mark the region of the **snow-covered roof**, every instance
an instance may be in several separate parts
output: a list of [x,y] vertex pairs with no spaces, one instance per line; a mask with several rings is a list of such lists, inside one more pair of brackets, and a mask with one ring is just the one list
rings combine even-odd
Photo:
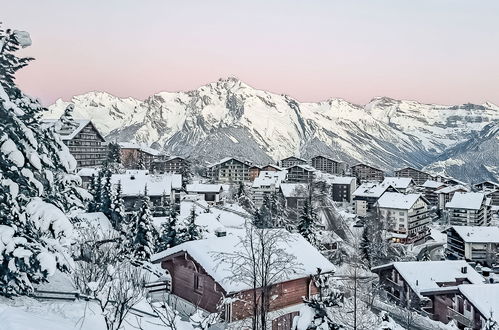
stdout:
[[214,163],[209,164],[208,167],[213,167],[219,165],[220,165],[227,162],[231,160],[234,160],[241,163],[245,164],[249,166],[251,166],[248,162],[244,161],[241,160],[234,157],[226,157]]
[[354,181],[357,179],[354,177],[350,177],[346,176],[344,177],[338,176],[334,176],[327,180],[329,184],[351,184],[353,180]]
[[77,173],[78,176],[83,177],[91,177],[92,175],[97,176],[99,170],[95,168],[81,168]]
[[341,163],[341,161],[333,159],[333,158],[326,156],[322,155],[319,155],[312,157],[312,159],[319,158],[323,158],[328,160],[331,161],[338,163]]
[[410,178],[406,177],[385,177],[383,183],[387,185],[389,184],[391,185],[397,189],[406,189],[408,188],[412,185],[410,184],[414,185],[414,181]]
[[359,166],[365,166],[375,170],[382,171],[382,170],[373,166],[363,163],[359,163],[361,162],[357,163],[351,166],[351,168]]
[[180,189],[182,184],[182,176],[179,174],[170,174],[172,173],[164,174],[150,175],[142,173],[135,174],[113,174],[111,177],[112,184],[115,185],[121,182],[123,196],[139,196],[144,194],[145,188],[147,184],[147,191],[149,196],[160,196],[164,194],[170,195],[172,189]]
[[466,192],[470,190],[465,186],[461,185],[455,185],[453,186],[449,186],[441,188],[435,191],[436,194],[447,194],[462,190]]
[[[88,125],[91,121],[87,119],[72,119],[75,124],[74,126],[64,125],[57,132],[61,137],[62,140],[70,140],[74,138],[82,129]],[[59,120],[57,119],[42,119],[42,127],[46,128],[54,126]],[[100,133],[97,131],[100,137],[104,140]]]
[[214,193],[218,193],[223,189],[221,184],[211,184],[196,183],[192,184],[188,184],[185,189],[189,192],[204,193],[208,193],[212,192]]
[[369,183],[364,183],[362,184],[354,191],[353,196],[356,197],[371,197],[378,198],[385,193],[385,191],[389,188],[393,186],[382,183],[381,184],[377,183],[367,182]]
[[303,198],[308,196],[308,185],[304,183],[282,183],[280,186],[281,191],[285,198],[293,197],[303,197]]
[[274,164],[268,164],[263,166],[262,167],[262,168],[266,167],[270,167],[274,168],[279,171],[285,170],[283,169],[285,168],[281,168],[281,167]]
[[288,170],[292,168],[297,167],[302,169],[306,171],[309,171],[313,172],[318,171],[315,168],[309,165],[303,164],[298,164],[291,166],[286,169]]
[[[187,242],[153,255],[152,262],[158,262],[174,254],[181,252],[186,252],[198,263],[202,266],[205,271],[228,293],[233,293],[247,290],[252,288],[249,284],[242,281],[231,281],[233,269],[230,258],[222,258],[223,253],[234,252],[241,249],[241,254],[244,247],[241,243],[241,236],[235,235],[226,235],[228,236],[197,240]],[[296,258],[293,262],[296,265],[293,273],[289,273],[285,277],[280,279],[280,283],[316,274],[319,267],[323,272],[331,272],[335,271],[335,266],[329,261],[314,247],[298,233],[290,233],[282,229],[266,229],[270,231],[280,231],[285,239],[276,241],[276,248],[281,249],[285,251]]]
[[463,284],[458,286],[459,291],[465,296],[467,300],[471,302],[480,312],[486,319],[490,317],[497,322],[499,322],[499,284]]
[[111,223],[105,214],[101,212],[85,212],[87,213],[82,213],[75,215],[75,218],[86,225],[90,225],[100,232],[101,234],[105,235],[115,231]]
[[445,183],[437,181],[431,180],[427,180],[423,183],[422,187],[429,188],[439,188],[446,185]]
[[[404,279],[415,293],[419,295],[423,291],[440,288],[443,283],[456,282],[456,279],[466,279],[473,284],[479,284],[484,282],[484,278],[464,260],[446,260],[442,261],[422,261],[400,262],[396,262],[372,268],[373,271],[385,269],[393,266]],[[462,272],[463,267],[466,267],[466,273]]]
[[479,210],[486,196],[484,193],[474,192],[466,192],[464,193],[460,192],[456,192],[453,196],[451,201],[446,204],[446,208],[468,209],[473,210]]
[[291,156],[287,157],[281,160],[281,162],[284,161],[292,159],[300,160],[301,161],[306,162],[306,160],[302,158],[295,156]]
[[252,187],[255,188],[259,188],[263,186],[267,186],[274,185],[278,188],[282,181],[284,181],[286,178],[287,171],[285,170],[283,171],[261,171],[259,175],[253,182]]
[[395,192],[386,192],[378,199],[377,203],[380,208],[387,208],[396,209],[407,210],[411,209],[416,202],[422,197],[421,194],[403,194]]
[[162,153],[161,152],[157,150],[146,146],[140,145],[136,143],[128,142],[119,142],[120,147],[123,149],[136,149],[154,156],[160,155]]
[[499,243],[499,227],[491,226],[492,227],[476,226],[454,226],[452,227],[463,240],[464,242],[471,243]]

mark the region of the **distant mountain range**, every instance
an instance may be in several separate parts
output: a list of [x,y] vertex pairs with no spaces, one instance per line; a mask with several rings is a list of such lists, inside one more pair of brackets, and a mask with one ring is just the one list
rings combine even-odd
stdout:
[[92,92],[73,97],[70,102],[58,100],[48,108],[45,118],[59,117],[69,102],[75,104],[74,118],[90,118],[107,139],[112,140],[143,143],[170,154],[189,156],[202,162],[211,162],[227,156],[234,156],[263,164],[293,155],[308,157],[322,154],[351,163],[364,162],[389,171],[405,166],[423,167],[473,182],[485,179],[497,180],[499,176],[499,107],[491,103],[447,106],[392,99],[385,97],[375,98],[365,105],[357,105],[341,99],[334,99],[313,103],[299,102],[288,95],[279,95],[255,89],[235,78],[226,78],[187,92],[162,92],[151,96],[143,101],[132,98],[119,98],[103,92]]

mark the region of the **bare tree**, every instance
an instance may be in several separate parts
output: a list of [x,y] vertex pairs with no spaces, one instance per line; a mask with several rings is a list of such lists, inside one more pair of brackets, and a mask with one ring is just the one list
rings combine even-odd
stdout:
[[119,240],[116,233],[104,233],[96,226],[85,226],[79,229],[77,242],[74,246],[75,263],[73,269],[72,274],[75,285],[86,298],[97,302],[100,308],[108,330],[119,329],[131,309],[145,294],[144,285],[147,280],[146,270],[135,267],[127,261],[123,261],[119,254]]
[[251,288],[251,328],[255,330],[263,330],[268,329],[269,325],[268,314],[271,307],[271,299],[273,286],[278,283],[287,278],[301,267],[296,262],[296,258],[287,251],[293,242],[293,238],[286,230],[278,229],[258,229],[252,226],[247,226],[245,235],[241,236],[239,241],[233,252],[218,253],[219,267],[221,263],[228,264],[232,274],[227,280],[234,283],[243,283]]

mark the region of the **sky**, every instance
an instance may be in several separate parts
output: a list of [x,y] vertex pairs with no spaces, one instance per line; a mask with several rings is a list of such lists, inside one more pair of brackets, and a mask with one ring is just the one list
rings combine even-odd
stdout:
[[249,1],[87,0],[74,1],[62,0],[0,0],[0,20],[5,28],[29,31],[34,44],[20,53],[37,59],[18,73],[17,81],[24,91],[39,98],[47,106],[59,98],[69,100],[72,96],[95,90],[107,92],[117,96],[143,99],[159,91],[188,91],[223,77],[234,76],[256,88],[289,95],[301,101],[317,101],[338,97],[363,105],[377,95],[430,103],[452,104],[492,102],[499,105],[499,0],[347,0],[341,1],[327,0],[253,0]]

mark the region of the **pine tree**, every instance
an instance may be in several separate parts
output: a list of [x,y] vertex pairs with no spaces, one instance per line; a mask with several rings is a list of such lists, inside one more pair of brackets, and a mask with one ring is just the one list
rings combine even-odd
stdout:
[[121,148],[119,144],[114,142],[110,142],[108,145],[108,151],[106,159],[104,163],[104,168],[110,171],[114,174],[122,173],[124,169],[122,164],[121,153]]
[[117,186],[112,196],[110,220],[113,228],[120,230],[124,225],[126,220],[126,216],[124,206],[124,202],[122,196],[122,187],[121,182],[118,182]]
[[0,295],[26,294],[33,290],[33,284],[44,282],[57,269],[64,271],[68,270],[69,255],[61,240],[70,236],[72,224],[64,213],[66,207],[71,208],[82,204],[77,195],[66,196],[64,192],[73,190],[74,181],[70,179],[77,163],[59,136],[42,126],[40,120],[41,112],[45,110],[37,100],[24,94],[14,83],[15,73],[30,62],[31,58],[19,58],[14,53],[21,47],[29,46],[31,41],[27,32],[0,29],[0,221],[0,236],[5,244],[0,244]]
[[132,245],[132,255],[135,261],[141,262],[144,261],[149,261],[154,251],[155,246],[152,219],[150,208],[150,200],[146,193],[143,198],[141,207],[139,211],[136,215],[133,222],[135,226]]
[[303,208],[299,218],[299,222],[297,228],[299,233],[308,241],[313,245],[317,247],[319,246],[317,235],[318,227],[318,221],[317,216],[313,208],[310,204],[308,200],[305,200]]
[[103,180],[100,192],[100,198],[99,211],[105,214],[109,218],[111,218],[111,214],[112,212],[111,208],[113,191],[112,187],[111,178],[111,171],[107,170],[104,170]]
[[197,218],[196,209],[194,205],[191,209],[190,214],[187,220],[187,225],[186,227],[182,229],[182,233],[181,238],[182,242],[191,241],[200,239],[203,236],[199,227],[195,222],[196,218]]
[[190,183],[193,175],[192,172],[191,167],[191,163],[188,159],[184,159],[184,164],[181,169],[182,181],[182,187],[185,189],[188,183],[189,184]]
[[162,224],[157,247],[156,250],[157,252],[162,251],[175,246],[181,243],[181,239],[179,231],[178,224],[177,212],[175,208],[171,208],[169,217],[168,221]]
[[362,234],[362,238],[360,244],[360,250],[361,256],[366,262],[369,269],[372,267],[371,246],[372,238],[370,237],[368,227],[364,227],[363,233]]
[[95,177],[93,174],[92,179],[91,188],[89,191],[93,198],[92,199],[89,203],[88,206],[88,212],[97,212],[101,210],[102,187],[103,179],[103,172],[101,169]]
[[90,185],[88,191],[92,196],[92,200],[88,203],[87,210],[87,212],[95,212],[97,211],[97,207],[95,199],[96,194],[97,190],[97,178],[94,173],[93,175],[92,173]]

